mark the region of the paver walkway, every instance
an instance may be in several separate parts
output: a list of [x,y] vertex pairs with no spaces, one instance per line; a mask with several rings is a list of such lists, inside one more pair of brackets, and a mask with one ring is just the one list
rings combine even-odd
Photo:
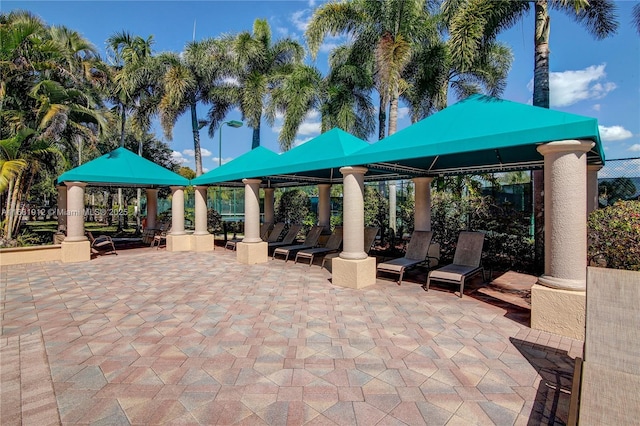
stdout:
[[100,257],[89,262],[74,264],[47,263],[1,267],[2,333],[0,339],[1,396],[0,407],[1,425],[88,424],[176,424],[317,425],[522,424],[561,424],[566,420],[574,357],[581,354],[582,342],[538,332],[508,318],[504,309],[467,296],[460,299],[451,292],[434,290],[425,293],[418,285],[407,282],[400,286],[381,278],[375,286],[356,291],[332,286],[327,270],[278,260],[259,265],[237,264],[234,252],[218,250],[206,253],[174,253],[150,249],[136,255]]

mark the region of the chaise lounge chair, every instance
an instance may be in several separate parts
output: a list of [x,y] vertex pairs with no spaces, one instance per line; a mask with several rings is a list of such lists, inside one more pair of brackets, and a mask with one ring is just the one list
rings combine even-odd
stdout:
[[313,263],[314,257],[323,256],[327,254],[337,252],[340,248],[343,238],[343,228],[340,226],[335,228],[333,232],[327,241],[325,247],[319,247],[301,250],[296,255],[294,263],[298,263],[297,262],[299,258],[309,259],[310,263],[309,262],[310,267]]
[[[375,241],[375,239],[379,231],[379,227],[365,227],[364,232],[364,250],[368,255]],[[335,252],[337,253],[332,253],[324,256],[321,268],[323,268],[327,260],[331,260],[334,258],[339,256],[339,253]]]
[[[266,240],[273,225],[273,222],[265,222],[261,224],[260,231],[260,238],[264,241]],[[236,250],[236,246],[238,242],[242,242],[243,238],[234,238],[227,241],[225,245],[225,249]],[[284,227],[284,224],[281,226]]]
[[105,235],[101,235],[95,238],[90,231],[87,231],[86,234],[90,242],[90,248],[92,254],[118,254],[115,247],[114,243],[111,237]]
[[287,262],[290,255],[296,253],[301,250],[314,248],[318,243],[319,238],[321,234],[324,229],[324,226],[313,226],[307,234],[306,238],[302,244],[285,246],[276,248],[273,253],[273,259],[275,259],[276,255],[281,255],[285,256],[285,262]]
[[282,241],[268,241],[268,251],[274,250],[279,247],[283,247],[288,245],[292,245],[301,229],[303,225],[296,224],[292,224],[289,228]]
[[482,272],[484,277],[484,271],[481,265],[482,250],[484,241],[484,234],[479,232],[467,232],[465,231],[460,233],[454,255],[453,263],[429,272],[426,283],[422,286],[425,291],[429,290],[431,280],[455,284],[459,284],[460,298],[462,298],[463,294],[465,280],[470,277]]
[[422,264],[429,264],[428,250],[433,236],[433,231],[414,231],[408,244],[404,257],[395,259],[381,263],[377,267],[377,271],[395,274],[399,274],[399,278],[396,284],[401,285],[403,276],[406,270],[416,267]]
[[152,241],[150,247],[152,247],[156,246],[158,251],[163,244],[166,246],[166,242],[167,236],[171,229],[171,224],[167,225],[161,225],[161,230],[157,232]]

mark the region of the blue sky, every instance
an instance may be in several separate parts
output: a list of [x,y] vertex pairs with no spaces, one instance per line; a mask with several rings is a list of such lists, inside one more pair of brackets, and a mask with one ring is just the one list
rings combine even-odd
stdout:
[[[562,13],[551,11],[550,71],[552,109],[598,118],[607,159],[640,157],[640,37],[631,25],[631,9],[637,1],[617,1],[620,25],[617,35],[598,42],[585,29]],[[251,30],[255,18],[267,19],[271,26],[274,39],[286,36],[303,41],[303,34],[312,12],[322,2],[316,1],[41,1],[1,0],[0,11],[6,12],[16,9],[29,9],[51,25],[64,25],[84,34],[104,55],[106,39],[114,33],[124,30],[143,37],[154,36],[154,52],[171,51],[180,52],[193,37],[195,23],[195,39]],[[531,103],[533,67],[533,16],[528,16],[499,38],[513,49],[514,60],[502,98],[523,103]],[[251,128],[224,127],[222,138],[222,157],[225,162],[251,149]],[[176,125],[170,145],[176,159],[193,168],[193,145],[189,118],[185,115]],[[201,134],[204,170],[211,170],[218,165],[218,133],[211,139],[204,128]],[[310,114],[298,133],[297,142],[302,143],[320,133],[319,114]],[[278,122],[272,129],[264,122],[261,135],[262,145],[277,152]],[[324,73],[327,67],[327,52],[342,40],[338,38],[327,38],[315,63]],[[405,109],[401,109],[399,130],[410,124]],[[234,111],[227,116],[227,120],[241,120],[241,113]],[[160,140],[164,140],[160,126],[156,124],[153,129]],[[207,107],[201,107],[198,114],[203,117]],[[640,159],[637,165],[640,176]]]

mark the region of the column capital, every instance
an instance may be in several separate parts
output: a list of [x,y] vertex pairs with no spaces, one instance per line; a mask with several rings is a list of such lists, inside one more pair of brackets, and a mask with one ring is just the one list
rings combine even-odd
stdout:
[[434,177],[415,177],[411,179],[414,183],[420,182],[424,182],[431,183],[434,179]]
[[193,187],[197,190],[203,190],[201,189],[207,190],[209,186],[207,185],[197,185]]
[[275,191],[275,188],[271,187],[266,187],[262,189],[266,192],[268,191],[273,192]]
[[599,164],[588,164],[587,167],[587,171],[590,172],[597,172],[603,168],[603,165]]
[[83,188],[87,186],[87,183],[85,182],[73,181],[67,181],[63,183],[68,187],[77,186],[77,187],[81,187]]
[[551,142],[541,145],[537,147],[537,151],[544,156],[548,154],[554,153],[571,152],[587,152],[591,150],[595,145],[594,141],[587,140],[563,140],[561,141],[557,141]]
[[322,187],[323,188],[329,188],[333,185],[330,183],[320,183],[316,185],[320,188]]
[[154,192],[155,190],[156,194],[159,190],[160,189],[152,188],[145,188],[145,190],[147,193],[152,192]]
[[260,179],[243,179],[242,181],[245,185],[258,184],[259,184],[263,181]]
[[338,170],[343,174],[341,175],[354,174],[364,174],[369,170],[365,167],[353,166],[349,166],[345,167],[342,167]]
[[185,188],[185,186],[169,186],[169,187],[171,190],[173,192],[177,190],[184,190]]

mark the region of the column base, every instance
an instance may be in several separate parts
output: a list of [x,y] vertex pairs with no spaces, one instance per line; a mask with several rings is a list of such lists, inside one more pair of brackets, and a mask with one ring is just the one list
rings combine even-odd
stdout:
[[585,321],[586,299],[586,291],[575,291],[550,288],[546,286],[536,284],[531,287],[531,328],[575,339],[584,341],[585,337]]
[[61,246],[61,261],[64,263],[80,262],[89,261],[91,258],[91,248],[90,243],[87,239],[83,241],[62,241]]
[[368,257],[364,259],[349,260],[338,257],[332,258],[332,283],[338,286],[357,289],[363,288],[372,285],[376,283],[376,259],[373,257]]
[[191,241],[192,235],[182,234],[176,235],[168,234],[166,240],[166,250],[171,252],[186,251],[191,251]]
[[268,243],[266,242],[247,243],[243,242],[238,242],[236,245],[237,261],[244,264],[251,264],[266,263],[268,260]]
[[209,251],[213,251],[214,241],[214,236],[211,234],[201,234],[197,235],[193,234],[195,235],[191,235],[191,251],[200,252]]

